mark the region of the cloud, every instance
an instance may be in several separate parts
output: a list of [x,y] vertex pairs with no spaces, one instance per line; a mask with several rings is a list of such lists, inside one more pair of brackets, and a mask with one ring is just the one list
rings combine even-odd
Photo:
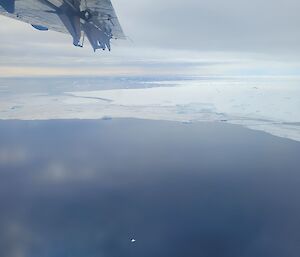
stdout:
[[[189,69],[196,72],[200,69],[190,69],[189,63],[225,63],[230,65],[234,60],[236,67],[240,63],[251,62],[251,66],[256,62],[260,71],[265,70],[268,75],[273,66],[282,67],[276,70],[290,69],[283,74],[294,74],[299,65],[299,59],[300,33],[298,27],[300,23],[300,17],[297,12],[300,6],[300,2],[294,0],[260,1],[256,0],[250,1],[229,0],[225,2],[220,0],[204,1],[189,0],[185,1],[173,0],[160,1],[156,0],[133,0],[126,2],[119,0],[114,0],[113,3],[121,23],[125,32],[132,40],[114,42],[112,53],[99,51],[95,54],[88,45],[82,49],[73,47],[71,36],[60,33],[35,31],[30,25],[4,17],[0,17],[1,25],[0,29],[2,45],[0,49],[0,76],[63,75],[75,75],[128,74],[140,75],[145,74],[155,74],[164,69],[164,74],[179,74],[184,69],[184,73]],[[178,68],[173,68],[176,63]]]
[[[155,0],[133,0],[125,2],[120,0],[114,0],[113,3],[125,32],[128,36],[132,37],[135,43],[140,47],[179,48],[187,49],[221,51],[227,50],[258,51],[268,51],[272,49],[284,51],[299,49],[300,35],[298,24],[300,24],[300,16],[297,14],[300,7],[300,2],[295,0],[267,0],[262,2],[258,0],[248,1],[242,0],[230,0],[226,1],[218,0],[205,1],[191,0],[184,1],[176,0],[167,0],[163,1]],[[0,22],[6,26],[1,26],[1,33],[5,32],[11,38],[17,38],[24,39],[24,35],[33,30],[29,25],[20,32],[20,25],[18,21],[13,22],[6,19]],[[66,40],[67,36],[56,33],[43,33],[37,31],[29,33],[32,39],[49,40],[55,37],[55,42],[62,42]]]
[[300,6],[300,1],[290,0],[285,1],[281,0],[274,1],[268,0],[262,2],[258,0],[249,1],[231,0],[227,1],[217,0],[207,1],[189,0],[185,1],[173,0],[167,0],[163,1],[155,0],[149,0],[141,1],[133,0],[124,4],[124,1],[116,0],[114,2],[125,30],[131,36],[135,38],[138,42],[143,44],[167,48],[172,47],[188,49],[207,50],[221,50],[268,51],[273,48],[277,50],[286,51],[288,47],[293,49],[297,49],[300,41],[300,33],[298,27],[300,20],[298,13]]
[[3,165],[22,164],[27,161],[28,157],[29,159],[28,153],[25,149],[18,147],[13,147],[7,148],[9,147],[3,148],[4,147],[0,148],[0,164]]

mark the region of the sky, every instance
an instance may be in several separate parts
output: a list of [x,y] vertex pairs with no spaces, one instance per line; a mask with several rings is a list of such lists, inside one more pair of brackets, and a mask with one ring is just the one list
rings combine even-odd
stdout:
[[72,76],[91,75],[149,75],[153,74],[164,75],[180,74],[187,75],[225,75],[234,76],[241,75],[300,76],[299,50],[300,46],[300,32],[298,27],[300,20],[298,13],[300,2],[296,0],[270,0],[260,1],[230,0],[226,1],[216,0],[207,1],[189,0],[184,1],[174,0],[132,0],[128,1],[118,0],[112,0],[113,4],[125,33],[129,39],[125,41],[114,42],[112,52],[105,52],[99,51],[95,55],[89,45],[83,49],[73,48],[70,36],[54,32],[45,32],[35,31],[30,25],[0,16],[0,29],[2,45],[0,51],[0,77],[31,76],[53,76],[68,75]]

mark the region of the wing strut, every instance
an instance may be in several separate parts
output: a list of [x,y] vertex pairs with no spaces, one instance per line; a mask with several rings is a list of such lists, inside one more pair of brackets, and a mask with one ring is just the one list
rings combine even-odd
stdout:
[[0,0],[0,5],[9,13],[14,13],[15,9],[15,0]]

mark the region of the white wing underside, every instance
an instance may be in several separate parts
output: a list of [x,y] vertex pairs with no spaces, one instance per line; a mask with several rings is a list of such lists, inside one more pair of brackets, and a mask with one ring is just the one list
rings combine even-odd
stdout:
[[[64,0],[15,0],[15,8],[13,13],[10,13],[2,7],[0,2],[0,14],[31,24],[39,25],[47,28],[54,31],[69,34],[69,32],[65,25],[57,14],[53,12],[52,4],[58,7],[64,4]],[[121,27],[111,2],[110,0],[81,0],[81,5],[81,9],[87,8],[93,12],[97,12],[98,14],[97,18],[100,24],[105,18],[110,17],[110,21],[105,21],[109,26],[111,30],[112,38],[119,39],[124,39],[126,38]],[[79,2],[80,0],[74,0]],[[46,4],[50,2],[50,5]],[[4,1],[8,0],[1,0]]]
[[126,38],[124,34],[118,19],[111,2],[110,0],[87,0],[87,7],[92,10],[97,12],[102,13],[105,15],[110,15],[111,18],[112,16],[112,22],[111,20],[112,27],[111,25],[113,36],[120,39],[124,39]]

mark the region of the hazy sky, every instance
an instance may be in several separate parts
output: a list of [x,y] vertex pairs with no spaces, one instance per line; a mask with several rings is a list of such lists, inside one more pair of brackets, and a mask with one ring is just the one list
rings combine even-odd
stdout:
[[300,36],[299,26],[300,22],[300,18],[298,10],[300,9],[300,2],[296,0],[267,0],[263,1],[257,0],[248,1],[242,0],[212,0],[208,1],[198,0],[166,0],[162,1],[158,0],[133,0],[129,1],[115,0],[114,2],[123,24],[129,34],[144,45],[156,46],[164,48],[175,47],[187,49],[204,50],[263,51],[268,51],[272,49],[280,50],[284,51],[288,49],[299,50]]
[[68,74],[89,73],[93,74],[104,73],[112,74],[116,73],[133,74],[159,72],[157,73],[187,72],[198,75],[213,74],[229,74],[299,75],[300,33],[299,29],[300,19],[298,12],[300,8],[300,2],[296,0],[270,0],[260,1],[230,0],[226,1],[218,0],[203,1],[195,0],[162,0],[112,0],[125,33],[131,40],[115,42],[112,53],[99,51],[96,55],[88,45],[83,49],[73,48],[70,36],[52,32],[42,32],[36,31],[28,25],[1,16],[0,20],[1,24],[0,29],[2,45],[0,51],[0,76],[7,74],[13,76],[17,74],[30,75],[34,73],[43,74]]

